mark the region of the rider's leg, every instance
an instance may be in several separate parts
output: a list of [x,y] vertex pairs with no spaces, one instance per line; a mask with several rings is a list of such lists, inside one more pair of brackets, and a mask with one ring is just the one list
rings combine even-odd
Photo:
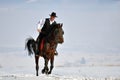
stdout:
[[39,55],[40,51],[40,48],[39,50],[41,41],[42,35],[40,33],[36,41],[37,45],[37,51],[36,55]]

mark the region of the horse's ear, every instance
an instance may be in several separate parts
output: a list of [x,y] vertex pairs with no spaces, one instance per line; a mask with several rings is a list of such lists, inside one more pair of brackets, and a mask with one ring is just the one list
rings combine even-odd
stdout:
[[63,23],[60,24],[62,28],[63,24]]

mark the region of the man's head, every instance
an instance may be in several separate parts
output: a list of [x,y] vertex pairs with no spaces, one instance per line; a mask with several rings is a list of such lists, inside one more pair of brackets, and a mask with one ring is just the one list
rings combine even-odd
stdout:
[[57,17],[55,12],[52,12],[50,15],[50,20],[52,21]]

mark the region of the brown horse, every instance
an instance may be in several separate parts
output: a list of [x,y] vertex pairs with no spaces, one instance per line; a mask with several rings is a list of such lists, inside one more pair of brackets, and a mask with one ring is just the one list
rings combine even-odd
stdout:
[[[32,38],[28,38],[26,42],[26,47],[28,51],[29,55],[34,54],[35,54],[35,58],[36,68],[36,76],[38,76],[39,64],[38,65],[39,61],[39,58],[40,56],[43,57],[45,62],[44,67],[42,70],[43,75],[44,73],[47,74],[51,74],[52,70],[54,66],[54,56],[58,43],[60,43],[60,44],[64,42],[63,36],[64,32],[62,28],[62,24],[57,24],[54,26],[53,27],[49,35],[45,38],[44,37],[44,42],[45,42],[43,50],[39,52],[40,54],[41,55],[36,55],[37,52],[39,48],[37,45],[38,45],[37,42],[38,41],[36,41]],[[50,65],[50,69],[49,71],[48,64],[48,63],[50,59],[51,67]]]

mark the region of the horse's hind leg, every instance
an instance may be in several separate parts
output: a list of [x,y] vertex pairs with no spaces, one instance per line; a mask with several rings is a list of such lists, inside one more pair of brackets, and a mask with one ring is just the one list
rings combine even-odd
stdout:
[[39,64],[39,56],[35,56],[35,60],[36,66],[36,76],[38,76]]
[[51,74],[52,70],[54,66],[54,55],[50,60],[51,65],[50,68],[50,72],[49,70],[48,74]]

